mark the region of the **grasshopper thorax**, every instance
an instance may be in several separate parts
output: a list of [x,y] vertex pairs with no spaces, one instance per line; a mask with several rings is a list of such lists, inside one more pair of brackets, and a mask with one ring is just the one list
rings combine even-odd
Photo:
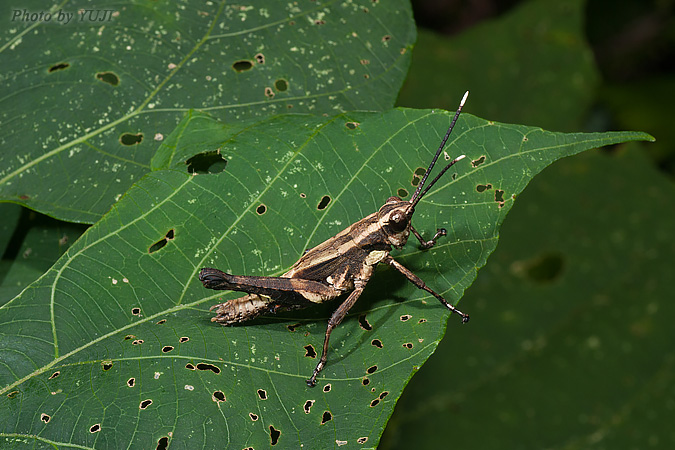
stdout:
[[406,244],[410,233],[412,212],[411,203],[395,196],[388,198],[385,204],[378,210],[378,222],[380,227],[384,232],[389,243],[395,247],[400,248]]

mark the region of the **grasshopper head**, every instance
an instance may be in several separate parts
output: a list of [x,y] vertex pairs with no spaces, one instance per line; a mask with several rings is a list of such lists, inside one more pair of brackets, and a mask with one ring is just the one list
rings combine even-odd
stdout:
[[378,221],[390,244],[397,248],[399,248],[406,244],[410,233],[412,212],[414,211],[411,207],[411,203],[398,197],[392,196],[386,202],[378,211]]

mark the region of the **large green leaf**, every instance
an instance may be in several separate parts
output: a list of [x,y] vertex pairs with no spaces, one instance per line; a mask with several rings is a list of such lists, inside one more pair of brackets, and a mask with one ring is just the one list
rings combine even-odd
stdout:
[[[279,275],[305,250],[376,209],[390,194],[410,195],[415,170],[427,164],[452,117],[444,111],[393,110],[385,113],[350,113],[329,118],[282,116],[245,124],[235,133],[223,126],[225,140],[216,144],[227,163],[223,172],[207,175],[189,175],[184,168],[158,170],[145,176],[41,278],[0,309],[0,431],[12,444],[147,448],[170,441],[171,448],[262,448],[276,442],[280,448],[374,447],[404,385],[436,347],[445,330],[449,313],[436,300],[406,282],[400,274],[386,268],[378,270],[352,315],[333,333],[328,363],[313,390],[304,383],[316,363],[313,353],[320,348],[327,318],[336,303],[226,328],[210,323],[209,305],[236,295],[205,290],[195,276],[202,266],[211,266],[243,275]],[[497,243],[499,226],[520,192],[535,174],[556,159],[608,143],[651,138],[644,133],[560,134],[522,126],[498,124],[464,114],[448,144],[447,155],[468,155],[420,204],[413,222],[425,235],[444,225],[450,235],[430,251],[422,252],[412,243],[394,256],[455,304]],[[191,154],[181,146],[201,142],[200,133],[215,133],[203,114],[187,117],[168,147],[171,155]]]
[[[162,138],[170,133],[188,108],[204,109],[223,119],[232,120],[290,112],[335,113],[346,110],[391,108],[406,74],[416,31],[407,0],[383,3],[366,0],[280,3],[260,0],[244,4],[229,4],[224,1],[132,1],[106,7],[93,1],[66,1],[52,7],[50,21],[34,21],[46,4],[36,0],[6,13],[12,15],[12,25],[2,27],[0,49],[0,149],[0,200],[11,201],[68,221],[94,223],[138,179],[148,171],[150,160]],[[56,24],[66,13],[75,15],[68,24]]]

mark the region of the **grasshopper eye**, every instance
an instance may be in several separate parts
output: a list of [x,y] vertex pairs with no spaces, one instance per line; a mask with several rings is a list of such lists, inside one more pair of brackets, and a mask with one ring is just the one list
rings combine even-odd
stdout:
[[408,223],[408,217],[403,213],[397,211],[393,213],[390,217],[389,226],[391,230],[397,233],[403,231],[407,227]]

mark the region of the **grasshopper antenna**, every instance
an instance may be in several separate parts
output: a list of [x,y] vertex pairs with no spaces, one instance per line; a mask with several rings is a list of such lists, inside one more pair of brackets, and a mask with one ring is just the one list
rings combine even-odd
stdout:
[[443,139],[431,163],[425,173],[410,201],[411,203],[410,211],[412,212],[419,201],[426,193],[450,167],[466,156],[462,155],[456,158],[448,164],[430,184],[423,190],[426,181],[445,145],[456,123],[470,91],[466,91],[455,114],[450,126]]

